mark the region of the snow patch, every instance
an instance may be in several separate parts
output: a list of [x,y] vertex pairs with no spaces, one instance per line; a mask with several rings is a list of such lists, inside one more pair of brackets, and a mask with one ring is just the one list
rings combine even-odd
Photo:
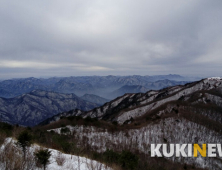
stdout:
[[[49,149],[50,152],[51,150],[51,155],[49,163],[46,169],[49,170],[89,170],[93,169],[98,170],[112,170],[111,168],[101,163],[94,160],[89,159],[85,157],[82,157],[69,154],[65,154],[57,150],[53,149]],[[17,147],[15,143],[17,141],[11,138],[6,138],[4,143],[0,148],[0,153],[4,150],[5,146],[10,143],[15,147]],[[29,149],[30,153],[33,155],[36,150],[40,149],[40,146],[36,144],[33,144]],[[63,159],[65,160],[63,165],[61,165],[59,166],[56,160],[58,159],[58,156]],[[0,169],[5,169],[4,164],[3,162],[0,162]],[[41,170],[42,168],[35,167],[34,170]]]
[[220,77],[211,77],[206,79],[210,80],[222,80],[222,78]]

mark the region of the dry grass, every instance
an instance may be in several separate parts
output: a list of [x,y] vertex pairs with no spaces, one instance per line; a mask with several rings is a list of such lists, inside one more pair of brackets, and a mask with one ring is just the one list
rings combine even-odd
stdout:
[[57,163],[59,166],[63,166],[65,164],[66,160],[66,159],[62,154],[62,153],[58,151],[57,155],[55,159]]
[[34,170],[35,164],[35,159],[32,152],[31,152],[28,148],[25,159],[23,156],[23,154],[22,150],[15,145],[11,139],[11,141],[5,142],[4,146],[2,146],[2,148],[0,151],[0,161],[2,164],[0,165],[0,169],[13,170]]

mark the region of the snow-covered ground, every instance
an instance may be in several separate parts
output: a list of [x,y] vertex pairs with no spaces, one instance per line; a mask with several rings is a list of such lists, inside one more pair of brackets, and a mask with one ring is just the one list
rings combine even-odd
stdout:
[[[51,155],[49,163],[46,169],[49,170],[111,170],[111,168],[99,162],[83,157],[67,154],[62,153],[59,151],[53,149],[49,149],[50,152],[51,150]],[[0,148],[0,156],[4,151],[8,151],[9,150],[4,147],[7,147],[7,144],[11,144],[11,147],[16,147],[16,153],[14,154],[20,154],[20,158],[22,156],[21,153],[22,153],[20,149],[16,145],[16,140],[15,140],[11,138],[7,138],[5,141],[5,142]],[[34,155],[34,152],[40,149],[40,146],[35,144],[31,146],[28,151],[29,157],[30,160],[33,155]],[[7,167],[6,169],[6,162],[1,162],[0,163],[0,168],[1,170],[8,169]],[[33,169],[28,169],[31,170],[39,170],[44,168],[39,168],[35,166],[35,163],[34,166],[29,166]],[[58,165],[58,162],[60,162],[60,165]]]
[[[181,144],[196,143],[200,144],[207,143],[221,143],[222,139],[220,134],[203,126],[187,120],[183,118],[175,117],[177,118],[169,118],[162,120],[158,123],[153,123],[139,129],[133,129],[122,131],[113,132],[109,132],[105,129],[93,127],[79,126],[71,127],[73,126],[66,126],[79,142],[76,144],[83,145],[90,145],[95,151],[99,152],[103,152],[107,149],[112,149],[120,151],[124,149],[134,150],[138,150],[145,154],[150,155],[150,144],[166,143],[165,142],[172,144]],[[201,168],[207,168],[213,170],[221,170],[222,166],[222,158],[218,157],[216,159],[212,158],[201,158],[203,157],[194,158],[176,157],[174,156],[170,158],[166,158],[174,162],[179,162],[183,164],[185,163],[190,165],[194,165]],[[50,129],[53,131],[61,135],[61,127],[56,129]]]

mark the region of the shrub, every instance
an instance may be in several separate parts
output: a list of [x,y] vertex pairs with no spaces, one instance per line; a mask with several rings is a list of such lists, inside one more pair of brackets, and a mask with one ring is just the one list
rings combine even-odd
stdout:
[[71,146],[71,145],[67,140],[66,136],[62,135],[64,136],[57,135],[55,134],[52,138],[53,143],[57,146],[57,149],[60,149],[67,153],[68,152],[70,152]]
[[83,119],[81,116],[75,116],[75,118],[77,121]]
[[113,151],[114,150],[108,150],[110,149],[106,150],[103,154],[103,155],[105,162],[110,163],[118,163],[118,161],[119,157],[120,157],[118,153]]
[[2,122],[0,122],[0,133],[3,133],[7,136],[11,136],[12,134],[13,126],[9,124]]
[[129,170],[134,170],[138,165],[138,157],[134,154],[129,151],[122,151],[122,153],[120,155],[119,162],[122,167]]
[[113,121],[112,124],[114,125],[118,125],[118,122],[117,121]]
[[69,128],[65,127],[60,129],[62,130],[61,131],[60,130],[61,134],[71,134],[71,132]]
[[60,119],[64,119],[65,117],[66,116],[61,116]]
[[66,118],[70,121],[76,120],[75,119],[75,117],[74,116],[70,116]]
[[62,152],[58,152],[56,157],[56,161],[59,166],[63,166],[66,160],[66,158],[60,153]]
[[87,122],[93,122],[94,120],[89,116],[87,116],[84,120]]
[[35,151],[35,155],[37,163],[38,164],[42,165],[44,169],[45,170],[48,163],[49,163],[49,159],[51,155],[51,151],[50,151],[47,149],[42,149],[40,150],[36,152]]

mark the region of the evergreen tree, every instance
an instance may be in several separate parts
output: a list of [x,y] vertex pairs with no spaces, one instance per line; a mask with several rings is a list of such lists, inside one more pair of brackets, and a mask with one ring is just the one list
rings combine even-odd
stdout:
[[51,151],[50,151],[47,149],[43,150],[45,149],[42,149],[38,151],[35,153],[36,160],[37,158],[37,163],[41,164],[42,166],[43,164],[44,170],[46,169],[46,165],[49,163],[49,159],[51,155]]
[[26,131],[22,131],[24,132],[20,133],[17,139],[18,140],[17,145],[21,147],[24,155],[24,159],[26,158],[26,154],[27,146],[28,148],[31,144],[32,136]]

